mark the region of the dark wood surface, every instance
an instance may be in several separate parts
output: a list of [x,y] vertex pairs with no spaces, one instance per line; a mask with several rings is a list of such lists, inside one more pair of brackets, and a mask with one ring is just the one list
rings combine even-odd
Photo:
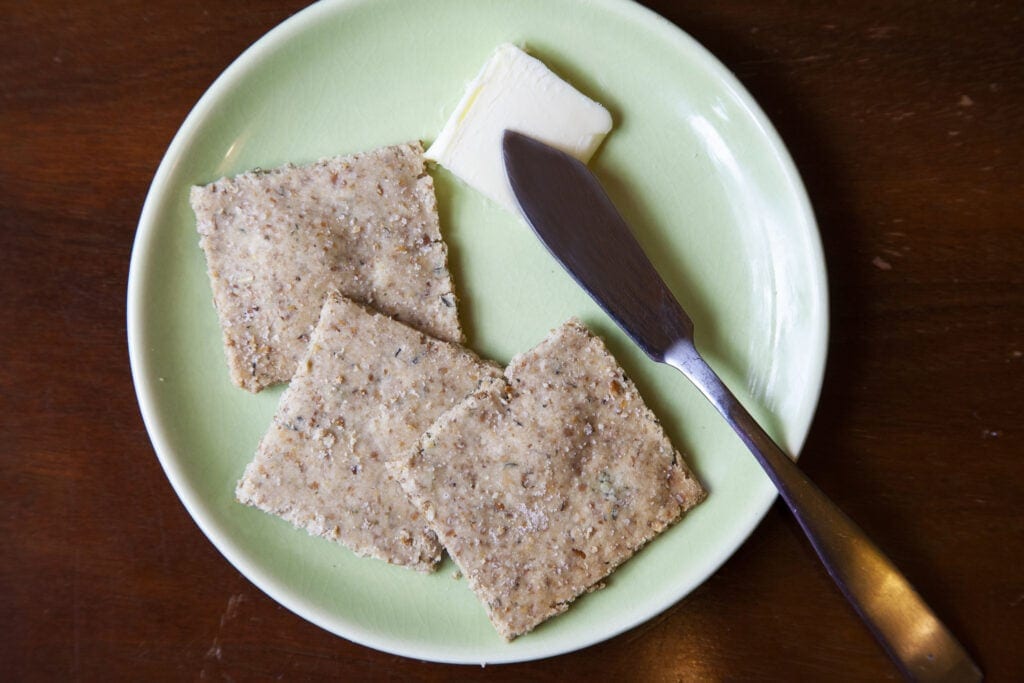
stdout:
[[[146,190],[168,143],[203,89],[245,48],[304,4],[293,0],[103,0],[0,3],[0,391],[0,677],[9,680],[250,680],[334,677],[355,680],[737,680],[879,680],[899,677],[831,583],[785,509],[776,505],[746,544],[705,584],[657,619],[606,643],[554,659],[485,669],[425,663],[376,652],[335,637],[278,606],[233,569],[198,530],[174,494],[153,453],[135,401],[126,352],[125,295],[130,251]],[[1024,525],[1020,511],[1024,474],[1024,237],[1024,8],[1015,2],[659,2],[648,3],[714,52],[750,90],[777,126],[805,179],[820,225],[828,264],[832,311],[830,354],[824,392],[801,465],[894,559],[995,681],[1024,680]]]

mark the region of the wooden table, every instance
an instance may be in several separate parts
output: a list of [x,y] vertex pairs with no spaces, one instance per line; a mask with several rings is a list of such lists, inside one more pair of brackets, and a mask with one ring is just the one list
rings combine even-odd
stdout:
[[[355,680],[546,680],[893,679],[899,676],[831,583],[787,511],[777,503],[747,543],[706,583],[659,618],[608,642],[551,660],[482,669],[423,663],[366,649],[321,630],[272,602],[228,564],[196,527],[170,488],[144,430],[131,384],[126,348],[125,293],[130,250],[148,184],[173,134],[206,87],[244,48],[305,4],[295,0],[86,0],[74,2],[5,2],[0,16],[0,255],[0,539],[0,677],[10,680],[302,679],[328,677]],[[801,465],[889,553],[995,681],[1024,680],[1024,525],[1019,509],[1024,471],[1024,191],[1024,7],[1018,3],[912,2],[657,2],[648,3],[705,45],[739,76],[775,123],[802,172],[820,224],[829,271],[832,310],[830,354],[824,391]]]

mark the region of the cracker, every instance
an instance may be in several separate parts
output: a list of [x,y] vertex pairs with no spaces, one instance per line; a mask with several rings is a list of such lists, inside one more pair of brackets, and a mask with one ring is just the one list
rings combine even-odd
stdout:
[[571,320],[532,350],[516,357],[505,371],[507,380],[485,380],[479,389],[433,424],[412,452],[389,463],[388,468],[423,513],[483,604],[494,626],[507,640],[528,632],[549,617],[564,611],[577,596],[596,587],[615,568],[704,497],[704,491],[628,379],[600,340],[577,321]]
[[446,266],[447,250],[440,233],[432,180],[425,170],[420,142],[416,142],[349,156],[325,159],[306,166],[287,165],[269,171],[257,170],[192,189],[190,198],[207,264],[232,381],[251,392],[290,378],[306,346],[328,290],[336,289],[353,299],[369,305],[441,340],[462,341],[451,280]]
[[474,390],[481,378],[500,376],[500,369],[457,345],[435,339],[333,293],[329,295],[305,356],[281,399],[271,426],[236,489],[237,500],[281,517],[313,534],[340,542],[358,554],[425,571],[431,571],[442,556],[439,542],[396,482],[386,472],[385,461],[410,449],[434,419]]

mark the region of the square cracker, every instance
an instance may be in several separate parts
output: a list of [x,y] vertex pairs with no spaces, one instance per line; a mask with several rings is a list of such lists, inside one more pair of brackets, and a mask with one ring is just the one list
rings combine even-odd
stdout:
[[447,249],[440,234],[432,178],[426,173],[419,141],[350,156],[325,159],[306,166],[287,165],[271,170],[257,170],[192,189],[190,198],[207,263],[232,381],[251,392],[290,378],[302,356],[328,290],[336,289],[353,299],[369,305],[439,339],[456,342],[462,340],[447,262]]
[[485,607],[494,626],[507,640],[527,632],[549,617],[564,611],[577,596],[597,586],[602,579],[706,495],[702,488],[604,344],[577,321],[571,320],[533,349],[515,358],[505,372],[507,380],[485,380],[479,389],[433,424],[414,450],[387,466],[423,513]]
[[340,542],[358,554],[425,571],[431,571],[442,556],[439,542],[396,482],[385,471],[385,461],[411,449],[432,421],[475,389],[482,378],[500,376],[500,369],[458,345],[434,339],[333,293],[329,294],[306,355],[280,401],[271,426],[236,489],[237,500],[280,516],[308,532]]

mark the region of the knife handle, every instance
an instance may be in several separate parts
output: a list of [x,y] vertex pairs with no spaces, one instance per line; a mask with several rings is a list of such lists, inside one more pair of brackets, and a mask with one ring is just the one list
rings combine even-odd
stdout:
[[691,340],[682,340],[673,345],[664,357],[664,361],[687,376],[718,410],[757,459],[796,518],[830,575],[893,660],[909,679],[921,681],[977,681],[982,679],[982,673],[958,641],[939,620],[908,581],[853,521],[842,512],[796,465],[769,436],[698,353]]

